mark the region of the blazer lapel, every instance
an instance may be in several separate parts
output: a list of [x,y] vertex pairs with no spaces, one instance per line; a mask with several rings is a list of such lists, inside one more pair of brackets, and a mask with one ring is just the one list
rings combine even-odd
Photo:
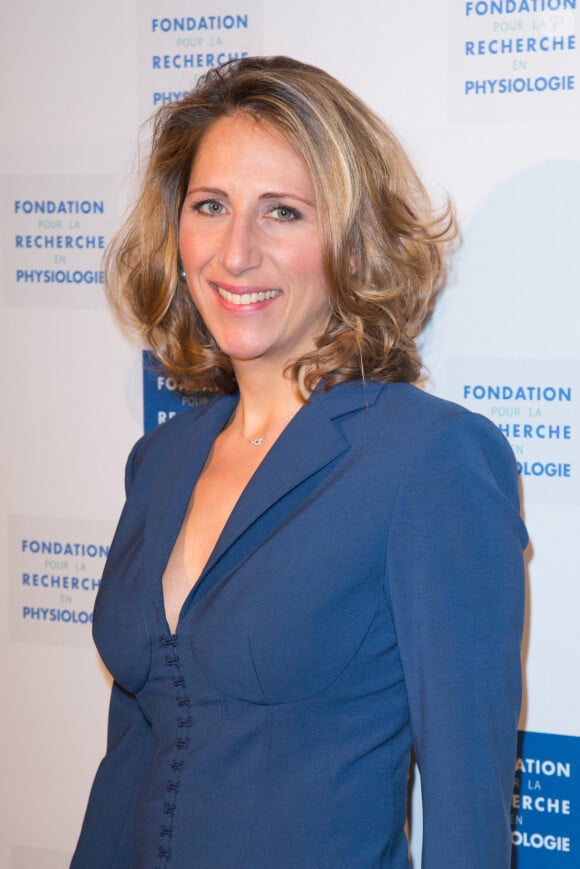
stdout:
[[[238,540],[266,511],[289,492],[349,449],[348,441],[335,421],[339,416],[371,406],[381,388],[379,384],[363,384],[358,381],[335,387],[327,393],[315,392],[307,403],[298,413],[267,454],[241,496],[228,520],[204,570],[184,604],[182,616],[196,596],[203,595],[220,580],[219,567],[226,553],[230,552]],[[223,396],[191,419],[191,425],[185,427],[171,443],[171,451],[162,464],[152,490],[145,526],[144,553],[146,584],[160,614],[164,617],[162,575],[182,524],[191,495],[215,439],[226,424],[237,402],[237,396]],[[248,554],[242,546],[239,553],[240,561]],[[231,557],[227,564],[231,570]]]
[[[226,553],[230,551],[237,541],[266,511],[297,486],[351,448],[349,442],[335,422],[336,417],[370,406],[381,388],[377,383],[364,387],[361,381],[336,387],[328,393],[316,392],[294,418],[265,457],[238,501],[201,576],[189,595],[191,599],[205,594],[220,578],[219,566]],[[243,546],[240,551],[240,561],[248,554]]]
[[153,483],[145,522],[144,543],[144,566],[146,583],[155,602],[164,617],[164,606],[161,580],[166,565],[183,522],[188,504],[195,485],[206,461],[214,441],[227,422],[237,402],[237,395],[221,397],[205,406],[198,415],[191,414],[191,426],[186,426],[179,433],[179,438],[170,441],[170,448]]

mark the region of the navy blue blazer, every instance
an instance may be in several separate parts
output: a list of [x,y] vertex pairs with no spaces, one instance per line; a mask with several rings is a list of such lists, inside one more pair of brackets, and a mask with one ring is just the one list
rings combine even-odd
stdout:
[[94,638],[113,678],[107,753],[97,773],[73,864],[74,869],[372,869],[408,866],[405,820],[409,751],[413,745],[423,781],[424,869],[507,869],[510,864],[509,814],[520,702],[520,651],[524,590],[522,552],[527,537],[519,516],[515,461],[506,440],[488,420],[405,384],[353,383],[314,394],[272,447],[239,500],[202,575],[184,603],[175,634],[171,636],[164,613],[161,578],[195,484],[213,442],[232,413],[237,397],[222,396],[179,416],[136,443],[127,465],[127,500],[108,558],[94,612]]

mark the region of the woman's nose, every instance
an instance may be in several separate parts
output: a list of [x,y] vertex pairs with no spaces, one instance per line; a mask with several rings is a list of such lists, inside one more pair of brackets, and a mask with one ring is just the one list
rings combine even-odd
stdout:
[[239,274],[249,269],[254,268],[260,263],[260,254],[256,228],[251,218],[243,216],[233,217],[224,232],[222,254],[222,264],[226,270],[232,274]]

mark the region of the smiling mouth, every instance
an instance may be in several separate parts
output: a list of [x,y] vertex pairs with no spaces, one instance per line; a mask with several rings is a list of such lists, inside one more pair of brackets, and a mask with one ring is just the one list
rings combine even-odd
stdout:
[[268,301],[280,295],[281,291],[276,289],[264,291],[239,293],[233,293],[223,288],[218,285],[214,285],[218,294],[222,299],[231,304],[240,306],[253,304]]

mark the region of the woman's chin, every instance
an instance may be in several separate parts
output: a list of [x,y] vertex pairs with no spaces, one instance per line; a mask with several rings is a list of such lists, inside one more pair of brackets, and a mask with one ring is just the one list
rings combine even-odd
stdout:
[[255,362],[262,362],[266,364],[278,365],[283,364],[281,361],[282,354],[277,352],[270,342],[267,343],[262,340],[250,340],[246,337],[242,338],[238,336],[236,339],[226,338],[221,342],[218,342],[221,350],[231,359],[234,365]]

